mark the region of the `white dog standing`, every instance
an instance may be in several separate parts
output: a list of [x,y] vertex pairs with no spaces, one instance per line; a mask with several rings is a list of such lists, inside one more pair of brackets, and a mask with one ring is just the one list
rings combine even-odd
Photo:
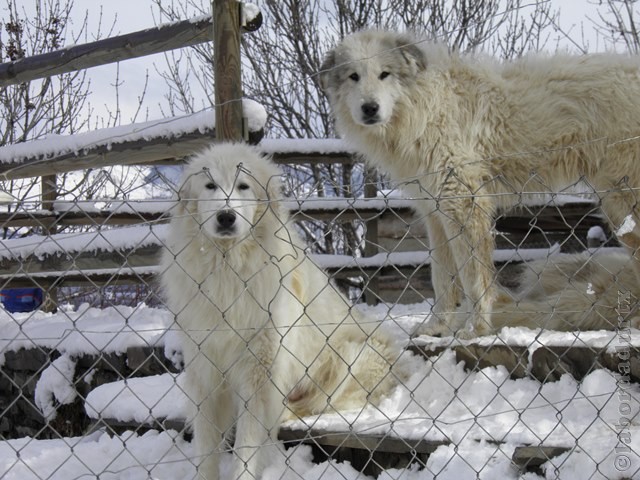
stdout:
[[197,411],[193,424],[200,465],[198,469],[199,478],[215,480],[219,479],[219,455],[235,432],[234,479],[258,479],[276,450],[278,429],[282,418],[320,413],[329,409],[339,410],[361,408],[369,401],[375,402],[395,384],[395,374],[391,371],[401,350],[390,338],[378,333],[376,324],[363,319],[329,281],[327,275],[308,259],[287,214],[280,206],[281,172],[255,148],[239,144],[219,144],[200,153],[186,166],[177,209],[173,215],[167,247],[164,254],[162,281],[170,308],[183,335],[187,393]]
[[[612,55],[533,57],[502,64],[490,59],[449,53],[444,46],[418,43],[410,36],[380,31],[363,31],[347,37],[327,55],[320,75],[334,112],[338,131],[374,165],[389,173],[415,199],[415,206],[427,223],[432,255],[431,269],[436,299],[434,311],[445,323],[436,323],[429,333],[440,334],[482,335],[495,330],[490,317],[495,303],[509,301],[499,296],[492,256],[495,244],[491,234],[497,209],[516,203],[520,197],[516,192],[536,192],[562,189],[582,179],[601,192],[602,209],[620,239],[636,258],[635,269],[639,273],[640,221],[637,189],[640,185],[640,60],[636,57]],[[456,320],[455,308],[464,301],[471,310],[465,331]]]

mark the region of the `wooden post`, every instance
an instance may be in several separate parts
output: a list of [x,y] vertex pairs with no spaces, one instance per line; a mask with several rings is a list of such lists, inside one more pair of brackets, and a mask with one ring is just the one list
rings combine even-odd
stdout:
[[[57,197],[57,178],[55,174],[41,177],[41,206],[42,210],[54,211],[54,203]],[[57,288],[53,287],[49,287],[44,290],[44,298],[41,310],[48,312],[53,312],[57,311]],[[45,235],[51,235],[56,233],[56,227],[54,223],[45,226],[43,230]]]
[[[379,252],[378,223],[378,215],[366,222],[365,242],[364,255],[367,257],[373,256]],[[375,305],[379,303],[379,282],[376,274],[368,277],[367,287],[364,292],[366,303],[370,305]],[[364,194],[365,198],[377,198],[377,175],[376,171],[367,167],[365,171],[365,178]]]
[[243,124],[240,49],[241,27],[241,3],[235,0],[213,0],[212,4],[214,31],[214,68],[216,123],[215,128],[217,141],[241,141],[246,139]]

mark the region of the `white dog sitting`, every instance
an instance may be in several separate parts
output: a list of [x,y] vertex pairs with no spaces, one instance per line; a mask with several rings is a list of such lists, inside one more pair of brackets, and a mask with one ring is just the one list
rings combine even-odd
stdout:
[[280,206],[281,172],[255,148],[240,144],[219,144],[195,156],[185,169],[178,206],[173,215],[168,243],[164,256],[162,280],[170,308],[183,335],[187,393],[197,411],[193,424],[198,454],[201,458],[199,476],[208,480],[219,479],[219,454],[235,429],[235,450],[234,479],[254,479],[259,477],[276,445],[279,426],[283,418],[319,413],[332,409],[338,410],[360,408],[388,393],[396,381],[394,370],[401,349],[389,338],[377,332],[377,324],[361,317],[330,282],[326,274],[310,261],[285,211]]

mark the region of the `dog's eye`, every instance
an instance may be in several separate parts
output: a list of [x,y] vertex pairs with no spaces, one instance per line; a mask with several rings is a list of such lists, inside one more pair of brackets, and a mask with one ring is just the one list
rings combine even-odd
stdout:
[[246,183],[240,183],[237,188],[242,191],[244,190],[248,190],[250,188],[248,184]]
[[384,71],[379,75],[379,79],[382,80],[384,80],[386,78],[390,75],[390,73],[386,71]]
[[205,189],[206,188],[210,190],[215,190],[217,189],[217,185],[213,182],[209,182],[205,185]]
[[348,77],[355,82],[359,81],[360,76],[356,73],[353,73]]

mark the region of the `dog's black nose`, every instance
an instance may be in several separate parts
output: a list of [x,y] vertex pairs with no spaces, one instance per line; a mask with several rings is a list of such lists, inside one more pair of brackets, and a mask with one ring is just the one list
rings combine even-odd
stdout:
[[216,218],[219,225],[223,230],[228,230],[232,227],[235,222],[236,216],[235,212],[228,210],[218,212]]
[[362,105],[361,109],[365,117],[371,118],[376,116],[379,110],[379,106],[377,103],[373,102],[369,102]]

